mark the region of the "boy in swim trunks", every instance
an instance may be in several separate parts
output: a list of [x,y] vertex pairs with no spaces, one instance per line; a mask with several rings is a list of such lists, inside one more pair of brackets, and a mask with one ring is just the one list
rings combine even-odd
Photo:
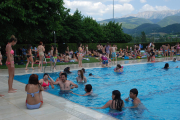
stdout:
[[91,84],[87,84],[87,86],[86,84],[84,89],[86,93],[83,95],[77,94],[72,92],[72,94],[74,94],[80,96],[87,96],[92,94],[92,85]]
[[127,99],[126,97],[125,101],[129,102],[129,97],[131,98],[132,98],[132,101],[133,103],[135,105],[129,108],[137,108],[138,106],[141,102],[139,98],[137,97],[138,95],[138,91],[135,87],[134,89],[131,89],[130,92],[129,96]]

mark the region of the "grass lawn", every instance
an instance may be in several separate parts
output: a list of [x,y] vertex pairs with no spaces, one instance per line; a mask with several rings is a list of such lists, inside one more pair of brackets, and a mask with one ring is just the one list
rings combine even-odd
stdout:
[[[101,62],[99,60],[94,57],[87,57],[89,58],[89,62],[88,60],[83,60],[83,63],[88,63]],[[57,62],[56,66],[57,65],[65,65],[74,64],[78,64],[78,62],[75,62],[73,63],[74,62],[70,63],[72,62],[67,63],[63,63]],[[28,62],[24,61],[23,60],[24,64],[25,65],[16,65],[15,63],[15,68],[25,68],[26,67],[26,63]],[[7,66],[5,64],[5,60],[1,61],[3,62],[3,64],[1,67],[0,65],[0,69],[7,69]],[[120,61],[125,59],[118,58],[117,60]],[[34,67],[38,67],[38,64],[34,64]],[[47,66],[50,66],[50,63],[48,63]],[[28,67],[31,67],[31,65],[30,63]],[[47,63],[49,60],[50,59],[47,59]],[[45,65],[46,64],[42,65],[45,66]],[[145,59],[147,58],[142,58]]]

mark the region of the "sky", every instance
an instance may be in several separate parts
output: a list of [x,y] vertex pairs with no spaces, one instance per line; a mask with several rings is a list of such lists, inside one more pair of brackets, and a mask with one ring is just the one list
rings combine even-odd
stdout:
[[[114,14],[115,18],[119,18],[125,15],[133,14],[137,14],[138,12],[151,11],[173,10],[179,10],[180,8],[180,0],[114,0]],[[90,16],[94,19],[98,21],[102,20],[107,19],[113,18],[113,0],[64,0],[64,5],[65,7],[70,9],[72,11],[70,12],[72,15],[77,8],[84,16]]]

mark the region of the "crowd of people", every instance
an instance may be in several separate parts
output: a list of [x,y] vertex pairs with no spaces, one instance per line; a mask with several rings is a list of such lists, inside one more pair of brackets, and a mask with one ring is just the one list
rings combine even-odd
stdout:
[[[43,100],[42,91],[50,86],[51,86],[52,89],[54,89],[54,85],[59,85],[61,94],[69,94],[71,93],[80,96],[88,96],[93,94],[92,89],[92,85],[90,84],[86,84],[84,90],[85,90],[85,94],[82,95],[74,93],[71,90],[75,88],[78,88],[78,85],[69,80],[67,80],[67,74],[65,70],[64,71],[59,73],[59,77],[58,77],[55,82],[46,72],[43,77],[43,78],[39,80],[38,75],[34,74],[33,74],[29,77],[29,81],[25,88],[25,90],[27,93],[26,105],[28,109],[37,109],[41,107],[43,103]],[[125,107],[124,102],[121,98],[121,94],[119,90],[116,90],[112,91],[112,100],[109,100],[104,106],[100,107],[92,107],[90,108],[103,109],[110,107],[109,108],[117,110],[122,111],[122,108]],[[129,108],[136,108],[141,102],[139,98],[137,98],[138,94],[138,90],[135,88],[133,89],[131,89],[130,92],[129,97],[124,100],[128,102],[129,102],[130,97],[131,98],[134,105],[131,107]],[[78,71],[77,83],[86,83],[87,81],[86,77],[84,75],[85,69],[83,69]],[[119,64],[118,66],[120,66]]]
[[[27,53],[23,50],[24,55],[26,55],[27,57],[26,71],[30,62],[33,70],[33,66],[34,62],[33,58],[32,51],[35,51],[38,55],[39,59],[38,64],[39,62],[39,68],[42,68],[43,61],[44,57],[46,58],[50,58],[51,65],[54,69],[57,61],[61,61],[68,62],[72,60],[78,61],[79,67],[83,67],[82,64],[82,60],[85,55],[91,56],[98,57],[102,64],[102,67],[110,67],[109,64],[112,56],[113,61],[117,61],[117,58],[130,59],[137,58],[141,58],[146,54],[148,62],[155,62],[155,57],[158,55],[162,55],[166,57],[170,56],[172,60],[174,54],[179,54],[180,50],[179,42],[176,46],[164,45],[159,50],[155,49],[154,43],[150,43],[145,49],[143,54],[141,51],[142,46],[135,45],[134,48],[127,46],[125,50],[120,48],[118,52],[118,48],[114,43],[111,47],[111,44],[107,43],[107,45],[103,45],[99,44],[97,46],[97,50],[89,50],[87,44],[85,48],[81,43],[78,48],[78,52],[74,53],[73,50],[69,51],[69,46],[64,55],[58,55],[58,51],[53,45],[47,55],[45,52],[45,48],[41,41],[39,45],[36,50],[31,48],[33,47],[30,44],[27,49]],[[28,109],[36,109],[41,107],[43,103],[42,91],[46,88],[50,86],[53,90],[55,85],[59,85],[62,92],[70,92],[71,89],[78,88],[78,85],[67,79],[67,74],[70,74],[70,67],[68,67],[64,69],[64,71],[59,73],[59,77],[54,81],[48,74],[44,74],[43,78],[39,80],[38,75],[33,74],[29,77],[29,81],[25,88],[27,95],[26,105]],[[14,66],[14,52],[12,48],[17,42],[17,38],[13,35],[12,35],[6,47],[6,55],[7,57],[6,64],[8,68],[9,77],[8,80],[8,87],[9,85],[8,93],[15,93],[17,90],[12,87],[13,83],[15,67]],[[112,100],[108,101],[104,106],[97,108],[103,109],[108,107],[121,111],[124,106],[124,102],[121,98],[121,92],[115,89],[112,93]],[[124,100],[129,102],[129,97],[132,98],[134,106],[130,108],[135,108],[142,102],[137,98],[138,94],[138,90],[134,88],[130,90],[130,96]],[[77,83],[81,82],[86,83],[88,79],[84,75],[86,69],[83,69],[78,71]],[[85,87],[85,94],[79,96],[87,96],[92,94],[92,85],[88,83]],[[114,67],[114,72],[121,74],[123,73],[123,67],[119,63],[115,69]],[[0,65],[2,65],[1,61],[3,56],[0,54]],[[167,63],[164,68],[168,70],[169,66]],[[88,76],[93,76],[91,72]],[[79,94],[73,93],[77,95]]]

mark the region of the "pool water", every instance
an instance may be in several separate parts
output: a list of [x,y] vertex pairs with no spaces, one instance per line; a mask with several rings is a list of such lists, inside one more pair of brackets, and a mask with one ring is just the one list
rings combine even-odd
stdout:
[[[52,94],[62,97],[71,101],[87,107],[100,107],[104,105],[107,101],[111,100],[112,92],[114,90],[118,90],[121,92],[121,96],[123,100],[129,96],[129,91],[133,88],[137,88],[139,92],[138,96],[143,104],[147,109],[140,109],[142,108],[134,109],[123,109],[123,114],[119,115],[111,115],[114,117],[120,119],[143,119],[141,120],[148,119],[157,119],[161,120],[167,119],[169,120],[180,119],[180,68],[174,68],[180,64],[180,62],[168,62],[170,66],[169,70],[162,69],[165,63],[164,61],[159,63],[139,64],[134,65],[130,65],[124,66],[124,73],[120,74],[114,73],[113,70],[115,66],[111,68],[100,68],[86,69],[85,75],[88,81],[87,84],[91,84],[93,87],[93,93],[96,96],[88,96],[84,97],[75,95],[70,93],[65,95],[59,94],[60,89],[58,85],[56,85],[54,90],[50,88],[46,90],[46,91]],[[81,94],[85,94],[84,87],[85,84],[78,84],[76,81],[77,74],[77,70],[73,71],[72,70],[72,74],[68,75],[68,80],[72,81],[80,87],[72,89],[73,93]],[[26,84],[28,83],[28,79],[30,75],[16,75],[14,79]],[[105,109],[93,109],[95,110],[108,115],[112,112],[109,108]],[[59,74],[59,73],[50,73],[50,75],[55,81]],[[132,102],[125,102],[125,107],[132,106]],[[88,77],[89,73],[93,73],[94,77]],[[40,79],[44,74],[38,74]]]

